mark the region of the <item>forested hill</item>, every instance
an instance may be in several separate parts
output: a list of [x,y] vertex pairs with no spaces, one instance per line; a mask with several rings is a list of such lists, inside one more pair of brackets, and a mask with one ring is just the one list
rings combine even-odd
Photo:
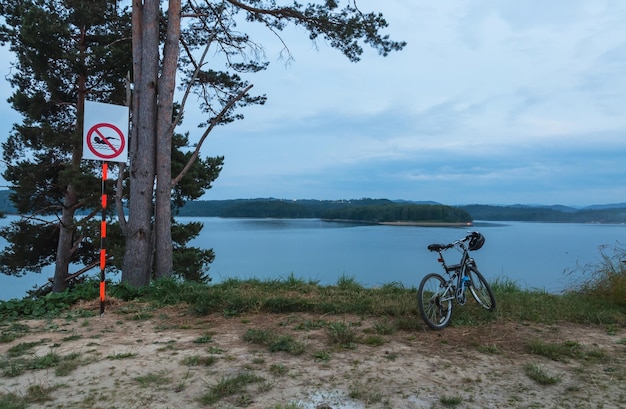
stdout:
[[216,216],[220,217],[301,218],[318,218],[328,220],[344,220],[348,221],[380,223],[387,222],[421,222],[444,223],[467,223],[472,221],[471,217],[466,211],[454,207],[437,204],[400,203],[385,199],[367,199],[334,201],[258,199],[251,200],[213,201],[188,203],[179,211],[179,216]]
[[584,223],[626,223],[626,204],[616,204],[612,205],[592,206],[587,208],[577,209],[564,206],[525,206],[521,205],[507,206],[472,205],[458,206],[471,214],[474,220],[503,221],[555,222]]
[[[607,205],[598,205],[580,209],[566,206],[530,206],[520,205],[504,206],[482,205],[477,204],[456,206],[445,206],[435,202],[427,202],[393,201],[384,199],[330,200],[285,200],[268,198],[248,199],[197,201],[188,202],[183,208],[179,209],[178,216],[193,217],[310,218],[370,221],[418,221],[435,220],[448,223],[465,222],[468,216],[470,220],[503,221],[555,222],[592,223],[626,223],[626,203]],[[2,190],[0,194],[0,213],[15,214],[15,210],[8,199],[10,190]]]
[[[356,220],[361,217],[357,213],[366,211],[362,207],[369,207],[369,212],[379,212],[376,216],[369,214],[364,220],[388,220],[392,207],[394,213],[406,205],[414,205],[419,206],[434,205],[421,210],[439,211],[450,207],[434,202],[421,202],[393,201],[385,199],[367,199],[330,201],[318,200],[243,199],[236,200],[198,201],[188,203],[179,211],[179,216],[216,217],[258,217],[346,219]],[[626,223],[626,203],[621,204],[592,206],[580,209],[563,206],[526,206],[520,205],[504,206],[482,205],[464,205],[451,207],[468,213],[471,220],[503,221],[556,222],[589,223]],[[403,220],[401,210],[396,221]],[[404,214],[410,212],[409,207],[405,207]],[[412,216],[405,220],[416,220]]]
[[395,203],[386,199],[368,199],[328,201],[324,200],[285,200],[269,198],[270,199],[244,199],[188,202],[179,212],[178,216],[233,217],[254,217],[293,218],[323,218],[328,211],[339,209],[351,206],[377,206]]

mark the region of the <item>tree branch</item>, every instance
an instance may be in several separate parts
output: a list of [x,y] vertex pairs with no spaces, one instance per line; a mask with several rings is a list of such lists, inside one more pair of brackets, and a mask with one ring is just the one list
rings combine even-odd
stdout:
[[253,7],[236,0],[225,0],[234,6],[235,6],[254,14],[270,15],[279,18],[292,18],[305,21],[309,21],[313,20],[313,19],[292,8],[285,7],[273,9],[265,9]]
[[197,158],[198,158],[201,147],[208,135],[234,105],[234,104],[245,96],[253,86],[252,84],[245,88],[225,105],[217,116],[212,119],[208,127],[203,134],[198,143],[191,157],[184,167],[182,171],[172,180],[171,185],[173,187],[179,183],[189,170]]

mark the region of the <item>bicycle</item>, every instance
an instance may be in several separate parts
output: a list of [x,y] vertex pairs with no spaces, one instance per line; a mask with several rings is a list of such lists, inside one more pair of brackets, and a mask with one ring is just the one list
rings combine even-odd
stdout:
[[[489,311],[494,311],[496,304],[495,297],[485,278],[479,271],[473,258],[469,256],[469,251],[474,251],[479,249],[483,246],[485,239],[481,233],[473,232],[461,239],[448,244],[431,244],[427,247],[429,251],[438,253],[438,260],[442,265],[448,279],[437,273],[429,273],[421,281],[418,292],[418,303],[420,314],[430,328],[437,330],[447,327],[450,321],[454,302],[462,306],[466,303],[466,290],[468,290],[479,305]],[[443,256],[442,252],[455,247],[461,254],[461,259],[458,264],[448,265]]]

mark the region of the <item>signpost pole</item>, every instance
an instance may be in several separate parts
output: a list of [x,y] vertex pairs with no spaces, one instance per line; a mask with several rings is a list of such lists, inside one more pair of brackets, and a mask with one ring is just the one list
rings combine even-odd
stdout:
[[106,183],[108,168],[108,163],[104,161],[102,163],[102,172],[101,205],[102,209],[101,224],[101,235],[100,258],[100,312],[101,318],[104,314],[105,308],[105,278],[106,256],[106,214],[107,204]]
[[128,156],[128,149],[129,107],[86,100],[84,112],[83,135],[83,152],[82,159],[102,161],[102,186],[101,193],[102,207],[100,259],[100,316],[104,315],[106,294],[105,287],[106,249],[106,216],[107,202],[106,185],[108,166],[108,162],[115,162],[126,163]]

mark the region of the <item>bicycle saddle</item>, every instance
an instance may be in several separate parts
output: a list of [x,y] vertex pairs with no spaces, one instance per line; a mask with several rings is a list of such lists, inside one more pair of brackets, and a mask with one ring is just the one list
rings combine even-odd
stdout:
[[434,251],[438,252],[445,249],[449,248],[449,246],[448,245],[440,244],[431,244],[427,246],[428,250],[435,252]]

